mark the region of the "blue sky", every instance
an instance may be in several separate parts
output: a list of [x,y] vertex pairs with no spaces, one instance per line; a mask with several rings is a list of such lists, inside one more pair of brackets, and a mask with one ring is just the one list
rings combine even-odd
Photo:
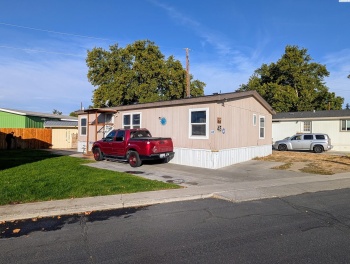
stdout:
[[138,0],[122,1],[118,0],[52,1],[36,0],[28,1],[24,0],[12,1],[0,0],[0,108],[8,108],[49,113],[56,109],[68,115],[71,111],[90,106],[94,88],[87,80],[87,69],[85,61],[87,51],[95,47],[107,48],[115,43],[123,47],[136,41],[147,39],[155,42],[165,56],[173,55],[185,65],[185,48],[190,48],[190,71],[194,78],[206,82],[205,94],[233,92],[242,84],[246,83],[255,70],[265,63],[275,62],[283,55],[286,45],[295,45],[306,49],[315,62],[326,65],[330,75],[325,81],[330,91],[345,98],[345,103],[350,103],[350,81],[347,77],[350,73],[350,2],[340,2],[336,0],[220,0],[193,1]]

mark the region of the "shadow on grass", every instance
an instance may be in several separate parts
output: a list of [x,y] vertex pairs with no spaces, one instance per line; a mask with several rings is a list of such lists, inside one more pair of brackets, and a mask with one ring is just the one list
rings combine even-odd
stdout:
[[0,170],[3,170],[23,165],[29,163],[35,162],[47,159],[61,156],[62,155],[55,154],[48,151],[41,150],[25,149],[18,149],[14,150],[0,150]]

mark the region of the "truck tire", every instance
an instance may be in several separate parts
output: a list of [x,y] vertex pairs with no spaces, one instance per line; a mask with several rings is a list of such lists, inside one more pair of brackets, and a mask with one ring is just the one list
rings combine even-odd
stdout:
[[95,160],[98,161],[99,161],[103,160],[103,156],[101,151],[100,148],[96,147],[98,148],[94,148],[93,151],[93,155]]
[[281,151],[287,151],[287,145],[283,144],[279,144],[281,145],[278,145],[278,150]]
[[137,167],[141,166],[142,162],[140,159],[139,154],[135,151],[129,151],[128,154],[128,161],[130,166],[133,167]]
[[317,153],[322,153],[323,151],[323,147],[320,145],[315,145],[313,149],[314,152]]

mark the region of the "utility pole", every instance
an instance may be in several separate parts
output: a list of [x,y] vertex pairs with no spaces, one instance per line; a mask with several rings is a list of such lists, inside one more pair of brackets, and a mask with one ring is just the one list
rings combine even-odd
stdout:
[[190,77],[189,60],[189,48],[185,48],[186,52],[186,94],[189,99],[190,96]]

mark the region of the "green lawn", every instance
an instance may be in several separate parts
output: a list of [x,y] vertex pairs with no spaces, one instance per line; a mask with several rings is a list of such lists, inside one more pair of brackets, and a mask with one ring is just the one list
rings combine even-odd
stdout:
[[53,155],[51,152],[40,150],[9,150],[11,151],[0,150],[0,205],[62,199],[83,197],[127,193],[131,193],[167,189],[181,188],[178,185],[145,179],[140,177],[121,172],[117,172],[89,167],[82,165],[94,161],[74,157]]

